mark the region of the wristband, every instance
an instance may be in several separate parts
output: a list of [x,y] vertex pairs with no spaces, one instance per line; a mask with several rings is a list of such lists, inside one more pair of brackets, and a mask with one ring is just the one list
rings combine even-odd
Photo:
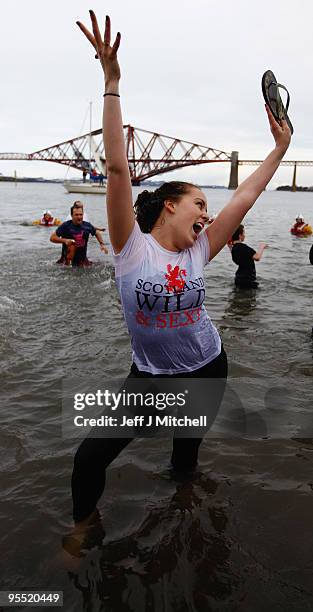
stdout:
[[104,92],[103,97],[108,96],[120,97],[120,95],[115,93],[105,93]]

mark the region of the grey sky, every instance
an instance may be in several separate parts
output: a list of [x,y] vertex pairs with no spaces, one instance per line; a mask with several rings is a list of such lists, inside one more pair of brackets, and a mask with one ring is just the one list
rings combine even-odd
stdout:
[[[88,43],[74,23],[78,19],[89,24],[88,8],[93,8],[103,24],[106,12],[111,15],[113,32],[121,30],[122,40],[119,56],[122,73],[121,91],[124,122],[227,151],[238,150],[241,158],[263,158],[272,147],[272,138],[267,125],[260,85],[261,76],[266,69],[272,69],[278,80],[287,86],[291,94],[290,115],[296,131],[286,159],[313,159],[313,127],[310,110],[313,106],[312,55],[313,3],[309,0],[274,0],[237,0],[160,0],[156,1],[88,0],[27,0],[2,0],[0,32],[1,52],[0,152],[31,152],[79,135],[89,102],[93,101],[93,129],[101,126],[103,82],[101,70]],[[61,165],[36,162],[0,162],[0,173],[11,174],[15,168],[20,175],[65,177],[66,170]],[[183,170],[168,176],[208,183],[227,183],[229,167],[212,165]],[[313,168],[298,170],[298,182],[311,185],[313,181]],[[280,169],[272,185],[291,181],[292,168]],[[241,170],[240,179],[254,170],[250,167]],[[71,176],[80,176],[72,170]],[[87,121],[83,131],[88,131]]]

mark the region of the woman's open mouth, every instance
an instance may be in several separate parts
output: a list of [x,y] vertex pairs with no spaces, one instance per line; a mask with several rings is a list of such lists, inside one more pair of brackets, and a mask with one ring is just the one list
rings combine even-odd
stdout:
[[193,224],[193,230],[197,236],[203,229],[204,227],[204,224],[200,222],[197,222]]

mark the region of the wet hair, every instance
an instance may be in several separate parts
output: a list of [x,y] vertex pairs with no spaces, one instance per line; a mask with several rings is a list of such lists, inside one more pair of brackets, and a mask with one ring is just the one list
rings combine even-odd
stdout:
[[152,229],[157,221],[164,206],[164,200],[171,200],[178,203],[182,196],[189,192],[193,188],[197,188],[196,185],[186,182],[171,181],[164,183],[154,191],[145,190],[139,194],[135,203],[134,206],[136,217],[140,228],[143,233],[150,233]]
[[244,225],[242,224],[239,225],[239,226],[233,234],[232,237],[232,241],[234,241],[239,240],[239,236],[243,233],[244,229]]
[[72,216],[74,209],[83,209],[83,204],[79,201],[75,201],[71,207],[70,209],[70,213]]

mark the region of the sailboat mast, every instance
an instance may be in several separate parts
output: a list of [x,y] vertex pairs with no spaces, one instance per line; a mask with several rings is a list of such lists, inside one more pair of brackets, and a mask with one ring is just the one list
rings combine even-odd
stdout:
[[92,101],[90,101],[89,106],[89,116],[90,120],[89,131],[89,168],[91,173],[92,168],[91,167],[91,160],[92,150],[91,141],[92,135],[91,137],[92,127]]

